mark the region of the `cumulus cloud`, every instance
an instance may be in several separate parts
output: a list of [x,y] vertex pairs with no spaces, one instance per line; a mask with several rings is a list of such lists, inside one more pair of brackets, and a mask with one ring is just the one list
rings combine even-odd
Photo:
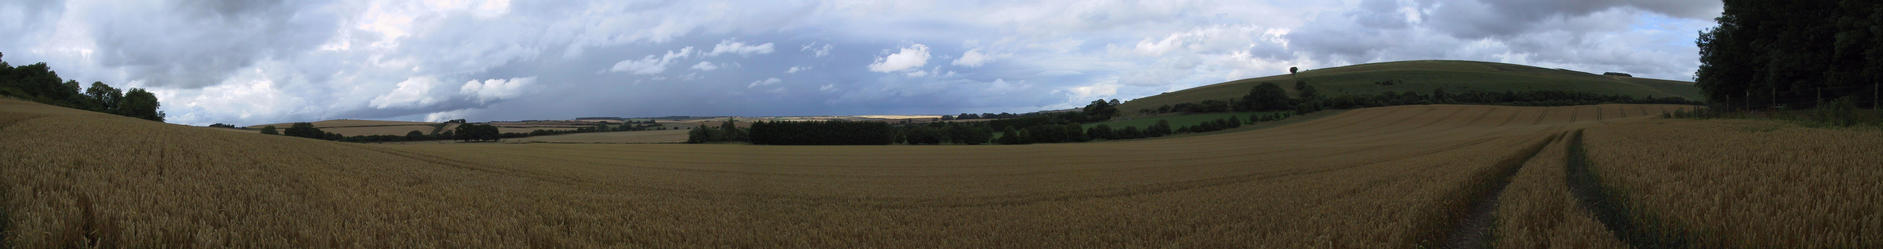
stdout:
[[470,109],[458,109],[454,110],[429,113],[425,115],[424,120],[427,122],[442,122],[450,120],[461,119],[467,118],[472,110]]
[[806,71],[811,69],[814,67],[808,66],[792,66],[785,71],[785,73],[790,74],[794,74],[800,72]]
[[637,60],[623,60],[616,63],[611,67],[610,71],[615,72],[626,72],[643,75],[652,74],[657,74],[665,71],[671,63],[679,59],[684,59],[693,53],[693,47],[688,46],[676,51],[669,51],[665,54],[661,56],[649,55]]
[[460,87],[460,94],[471,97],[481,103],[516,97],[521,95],[524,90],[535,82],[536,77],[525,77],[523,78],[495,79],[487,79],[481,82],[476,80],[468,81]]
[[973,49],[963,53],[959,58],[958,58],[951,63],[954,65],[968,67],[978,67],[994,60],[994,56],[980,52],[980,49]]
[[708,61],[702,61],[692,66],[691,69],[702,71],[712,71],[718,69],[720,67]]
[[434,77],[417,77],[409,78],[404,81],[397,83],[397,88],[385,94],[372,99],[370,103],[372,107],[381,109],[394,108],[406,108],[430,105],[439,101],[431,95],[431,91],[438,82]]
[[1061,91],[1068,96],[1070,101],[1089,100],[1110,97],[1116,94],[1120,85],[1110,82],[1101,82],[1082,86],[1072,87]]
[[765,43],[757,45],[749,45],[742,42],[734,41],[729,39],[722,41],[718,44],[709,52],[704,55],[710,57],[726,54],[734,54],[742,56],[748,56],[754,54],[769,54],[774,51],[772,43]]
[[800,51],[805,52],[811,53],[815,57],[823,57],[829,55],[832,48],[832,44],[822,44],[820,47],[817,43],[813,42],[813,43],[806,44],[801,47]]
[[[930,55],[928,46],[918,43],[900,49],[900,51],[883,57],[877,57],[874,63],[868,65],[869,70],[875,72],[893,72],[906,70],[921,67],[927,64]],[[911,73],[922,73],[921,71]]]
[[776,78],[768,78],[761,80],[755,81],[749,84],[748,84],[747,88],[753,88],[762,86],[766,86],[780,83],[783,80]]

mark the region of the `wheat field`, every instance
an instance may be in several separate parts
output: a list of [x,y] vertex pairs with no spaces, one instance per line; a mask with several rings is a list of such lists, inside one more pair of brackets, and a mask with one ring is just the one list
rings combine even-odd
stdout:
[[1863,128],[1839,129],[1810,128],[1772,121],[1728,120],[1656,120],[1591,128],[1587,132],[1588,157],[1602,183],[1618,193],[1622,204],[1635,212],[1628,216],[1639,223],[1658,224],[1659,238],[1680,241],[1695,248],[1883,248],[1883,177],[1883,132]]
[[[614,248],[734,247],[745,248],[1389,248],[1434,247],[1445,243],[1488,183],[1500,181],[1497,172],[1516,172],[1499,212],[1575,217],[1574,208],[1521,208],[1512,203],[1546,202],[1532,206],[1561,206],[1561,196],[1548,180],[1549,158],[1561,156],[1562,134],[1573,129],[1590,129],[1591,156],[1603,145],[1601,127],[1652,122],[1647,116],[1687,106],[1613,105],[1565,107],[1407,106],[1360,109],[1286,126],[1216,135],[1116,142],[1011,146],[776,146],[639,144],[352,144],[171,125],[0,99],[0,152],[11,159],[0,162],[0,207],[6,217],[5,244],[18,248],[86,247],[387,248],[535,247]],[[1594,237],[1588,223],[1536,226]],[[1500,221],[1497,232],[1531,219]]]

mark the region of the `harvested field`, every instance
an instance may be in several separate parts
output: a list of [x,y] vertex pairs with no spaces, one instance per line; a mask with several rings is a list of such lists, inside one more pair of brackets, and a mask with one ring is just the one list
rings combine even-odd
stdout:
[[541,136],[507,139],[503,142],[514,143],[610,143],[633,144],[670,143],[684,143],[688,136],[688,130],[653,130],[646,131],[595,132],[559,135]]
[[1656,241],[1684,242],[1694,248],[1883,248],[1883,182],[1883,132],[1870,129],[1838,129],[1808,128],[1775,121],[1727,120],[1655,120],[1589,128],[1585,142],[1588,158],[1603,187],[1612,192],[1628,213],[1627,217],[1647,231],[1677,232],[1649,234]]
[[351,144],[287,137],[212,131],[0,99],[0,154],[15,158],[0,161],[0,209],[6,210],[6,242],[10,247],[39,248],[94,243],[136,248],[190,245],[205,247],[396,248],[527,247],[955,248],[1237,248],[1403,248],[1440,246],[1498,172],[1523,166],[1566,129],[1598,125],[1596,117],[1569,118],[1584,107],[1406,106],[1362,109],[1279,127],[1214,135],[1101,143],[1006,146],[785,146],[595,144]]

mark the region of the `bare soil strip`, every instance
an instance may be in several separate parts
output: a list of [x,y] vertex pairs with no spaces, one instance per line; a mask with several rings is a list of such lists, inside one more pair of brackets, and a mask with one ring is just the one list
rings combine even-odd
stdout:
[[1566,169],[1566,183],[1574,197],[1580,201],[1580,206],[1589,211],[1614,234],[1616,238],[1635,248],[1647,249],[1658,248],[1687,248],[1684,238],[1665,235],[1669,234],[1682,234],[1672,228],[1656,226],[1652,224],[1638,224],[1628,216],[1630,212],[1616,192],[1602,187],[1595,173],[1590,171],[1591,163],[1586,157],[1586,151],[1582,146],[1582,130],[1576,130],[1569,139]]
[[1489,184],[1489,187],[1481,189],[1474,196],[1469,213],[1460,220],[1448,234],[1444,248],[1487,248],[1490,243],[1491,234],[1496,220],[1494,214],[1500,196],[1511,182],[1511,178],[1520,170],[1525,163],[1531,160],[1545,148],[1556,140],[1561,139],[1561,135],[1553,135],[1548,139],[1544,140],[1525,149],[1519,154],[1498,163],[1494,169],[1492,178],[1480,184]]

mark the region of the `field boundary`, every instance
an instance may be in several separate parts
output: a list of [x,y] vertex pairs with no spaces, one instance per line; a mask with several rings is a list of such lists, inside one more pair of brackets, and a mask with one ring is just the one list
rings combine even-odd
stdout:
[[[1583,130],[1577,129],[1568,142],[1565,168],[1566,174],[1566,182],[1572,195],[1577,199],[1582,209],[1589,211],[1600,222],[1619,240],[1635,248],[1649,249],[1656,248],[1687,248],[1686,239],[1675,235],[1684,233],[1674,228],[1663,225],[1656,225],[1655,219],[1629,209],[1624,202],[1624,192],[1602,186],[1595,172],[1591,169],[1592,163],[1587,157],[1586,151],[1582,144]],[[1631,219],[1639,216],[1640,220]]]

